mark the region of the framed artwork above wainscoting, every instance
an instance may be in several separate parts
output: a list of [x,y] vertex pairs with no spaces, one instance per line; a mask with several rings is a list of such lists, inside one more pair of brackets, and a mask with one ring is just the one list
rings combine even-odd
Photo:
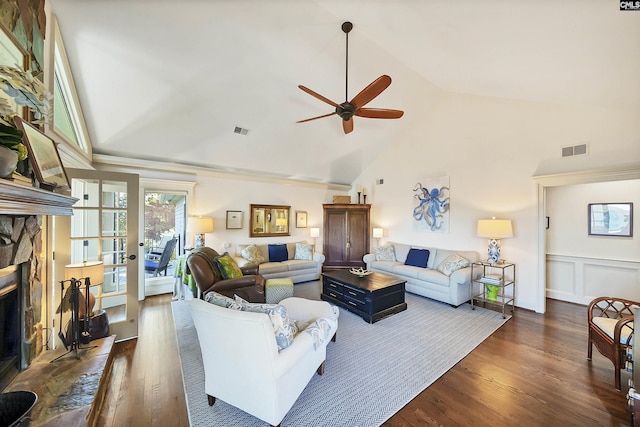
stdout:
[[620,203],[592,203],[588,204],[588,234],[596,236],[621,237],[633,237],[633,203],[629,202],[622,202]]

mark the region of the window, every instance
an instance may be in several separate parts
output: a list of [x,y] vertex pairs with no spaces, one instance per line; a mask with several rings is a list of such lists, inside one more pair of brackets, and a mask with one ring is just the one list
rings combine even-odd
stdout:
[[61,155],[65,164],[69,163],[69,157],[84,164],[91,164],[91,145],[76,90],[73,78],[56,17],[53,15],[52,22],[51,46],[53,73],[49,73],[49,89],[53,95],[53,121],[47,125],[47,131],[57,142],[61,142]]

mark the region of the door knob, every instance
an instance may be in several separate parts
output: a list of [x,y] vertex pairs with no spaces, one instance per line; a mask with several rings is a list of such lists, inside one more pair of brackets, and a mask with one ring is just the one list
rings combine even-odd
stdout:
[[137,258],[136,255],[131,255],[127,258],[130,260],[135,260]]

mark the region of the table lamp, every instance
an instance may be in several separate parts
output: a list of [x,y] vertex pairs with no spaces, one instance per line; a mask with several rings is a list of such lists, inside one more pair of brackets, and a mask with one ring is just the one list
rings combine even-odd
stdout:
[[485,237],[489,239],[488,250],[488,255],[487,262],[492,265],[500,262],[500,239],[513,237],[513,233],[511,220],[493,218],[489,220],[478,220],[477,227],[477,235],[480,237]]
[[317,239],[320,235],[320,229],[316,227],[312,227],[309,229],[310,233],[310,237],[313,238],[313,245],[315,248],[316,244],[316,237]]
[[383,236],[383,228],[373,228],[373,236],[377,241],[377,246],[380,246],[380,240]]
[[196,237],[195,246],[197,248],[205,246],[205,238],[204,234],[207,233],[213,232],[214,229],[213,224],[213,218],[209,217],[189,217],[187,221],[187,231],[195,234]]

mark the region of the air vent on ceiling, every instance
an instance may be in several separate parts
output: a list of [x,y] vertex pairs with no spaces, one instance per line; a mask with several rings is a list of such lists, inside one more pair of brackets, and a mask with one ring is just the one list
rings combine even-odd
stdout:
[[243,128],[236,126],[234,129],[234,133],[243,135],[247,135],[249,131],[248,129]]
[[580,155],[586,155],[587,153],[587,144],[581,144],[579,145],[571,146],[562,148],[562,157],[566,157]]

